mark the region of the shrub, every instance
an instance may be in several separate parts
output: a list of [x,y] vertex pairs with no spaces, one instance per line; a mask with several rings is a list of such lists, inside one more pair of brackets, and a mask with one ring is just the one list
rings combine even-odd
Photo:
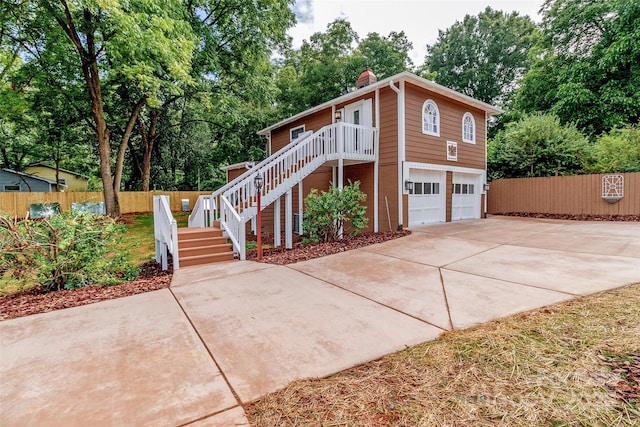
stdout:
[[593,146],[591,150],[591,163],[588,168],[589,172],[600,173],[629,172],[640,172],[640,129],[636,126],[618,129],[614,129],[608,134],[602,135]]
[[87,213],[72,214],[65,213],[38,220],[27,219],[18,221],[4,215],[0,215],[0,242],[2,249],[0,256],[0,276],[9,273],[23,285],[34,282],[42,286],[43,291],[70,289],[95,284],[111,284],[134,278],[137,271],[127,263],[126,254],[120,253],[114,250],[117,239],[125,230],[124,226],[118,224],[109,217]]
[[305,210],[303,222],[303,227],[308,241],[319,242],[329,242],[338,240],[344,235],[354,236],[367,225],[368,220],[365,216],[366,207],[361,204],[366,200],[366,194],[359,190],[360,181],[357,181],[346,186],[341,190],[332,185],[328,192],[319,192],[314,188],[305,200]]

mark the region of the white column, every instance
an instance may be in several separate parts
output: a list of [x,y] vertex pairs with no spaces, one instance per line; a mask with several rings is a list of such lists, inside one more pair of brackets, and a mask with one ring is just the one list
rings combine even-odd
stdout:
[[285,246],[288,250],[293,248],[293,241],[292,212],[292,192],[290,188],[285,195],[285,232],[286,236]]
[[299,234],[303,234],[303,229],[302,225],[303,217],[304,202],[303,197],[304,197],[303,186],[303,181],[298,182],[298,205],[299,225],[298,223],[299,230]]
[[281,246],[281,201],[280,203],[281,198],[280,197],[275,200],[274,205],[274,246],[277,247]]

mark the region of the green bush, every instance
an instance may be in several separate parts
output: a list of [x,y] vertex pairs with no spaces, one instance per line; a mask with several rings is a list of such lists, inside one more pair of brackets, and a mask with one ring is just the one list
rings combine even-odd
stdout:
[[303,222],[303,227],[307,241],[318,242],[329,242],[338,240],[344,235],[355,236],[362,228],[366,227],[368,220],[365,215],[366,207],[360,203],[366,202],[366,194],[359,190],[360,181],[357,181],[346,186],[341,190],[333,185],[328,192],[319,192],[314,188],[305,200],[305,210]]
[[44,291],[76,288],[94,284],[111,284],[133,279],[137,272],[127,261],[127,254],[118,252],[114,249],[119,237],[127,229],[109,217],[87,213],[71,214],[67,212],[39,220],[26,219],[19,222],[5,215],[0,215],[0,242],[2,249],[0,256],[0,277],[9,274],[23,285],[34,283],[41,285]]
[[588,167],[588,171],[593,173],[640,172],[640,129],[637,126],[618,129],[614,129],[608,134],[603,135],[599,137],[591,149],[591,163]]

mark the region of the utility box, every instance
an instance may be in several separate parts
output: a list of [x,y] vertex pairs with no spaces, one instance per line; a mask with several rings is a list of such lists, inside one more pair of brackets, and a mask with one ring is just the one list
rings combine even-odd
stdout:
[[184,212],[188,212],[190,209],[189,199],[181,199],[181,203],[182,211]]

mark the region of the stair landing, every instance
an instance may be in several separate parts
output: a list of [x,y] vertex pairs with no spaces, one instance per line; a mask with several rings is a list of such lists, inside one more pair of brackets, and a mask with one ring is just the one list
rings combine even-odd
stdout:
[[232,245],[223,234],[221,229],[216,227],[189,227],[189,228],[178,228],[178,247],[180,267],[199,265],[234,260],[234,254]]

